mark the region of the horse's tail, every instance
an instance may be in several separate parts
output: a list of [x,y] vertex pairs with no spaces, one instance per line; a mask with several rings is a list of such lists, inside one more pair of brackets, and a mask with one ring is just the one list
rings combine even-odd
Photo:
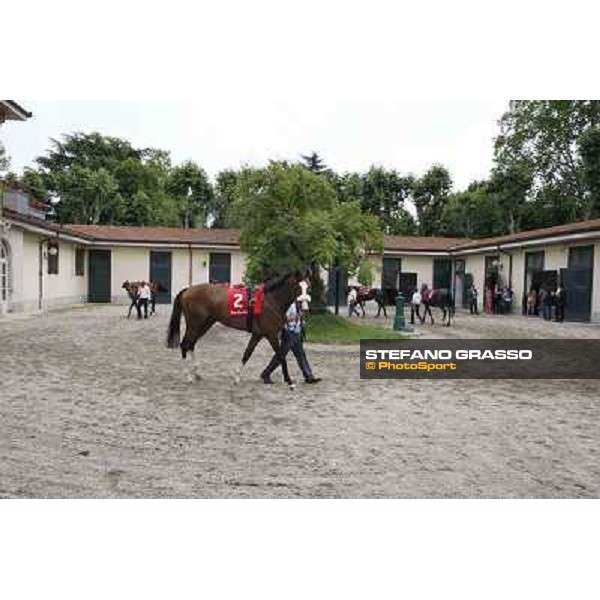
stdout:
[[168,328],[167,347],[173,349],[177,349],[180,344],[180,325],[182,310],[182,302],[181,298],[183,294],[188,288],[183,288],[177,295],[174,301],[173,308]]

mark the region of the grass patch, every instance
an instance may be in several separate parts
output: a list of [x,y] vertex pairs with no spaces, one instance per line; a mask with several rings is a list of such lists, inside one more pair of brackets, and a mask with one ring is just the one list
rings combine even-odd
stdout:
[[362,339],[399,339],[405,337],[402,334],[391,329],[387,329],[377,326],[361,324],[357,322],[353,322],[343,317],[334,315],[330,313],[311,315],[307,318],[306,324],[307,342],[338,344],[351,344],[358,343]]

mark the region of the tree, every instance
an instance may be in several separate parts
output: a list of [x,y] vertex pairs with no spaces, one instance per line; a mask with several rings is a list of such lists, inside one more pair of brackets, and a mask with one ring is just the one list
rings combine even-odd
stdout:
[[119,193],[116,180],[105,168],[94,170],[79,165],[75,165],[60,175],[57,186],[61,191],[60,201],[56,205],[57,216],[61,222],[66,222],[92,224],[109,224],[121,222],[124,210],[123,199]]
[[10,159],[6,151],[4,146],[0,140],[0,173],[4,172],[8,170],[10,166]]
[[305,167],[310,171],[316,174],[320,174],[325,173],[329,170],[322,159],[317,152],[313,151],[310,155],[301,155],[301,157]]
[[20,183],[21,188],[33,199],[40,202],[47,203],[48,201],[48,191],[42,177],[39,172],[33,169],[26,167],[21,178]]
[[583,180],[588,194],[585,199],[586,211],[591,217],[595,218],[600,216],[600,127],[595,127],[589,129],[580,136],[579,141],[580,152],[583,165]]
[[[23,177],[34,196],[41,193],[45,187],[47,194],[61,198],[56,207],[58,217],[63,222],[100,222],[106,224],[145,225],[176,225],[179,221],[177,201],[165,191],[171,166],[169,153],[163,150],[133,148],[128,141],[95,133],[76,133],[62,136],[62,140],[51,140],[51,147],[44,155],[36,159],[39,169],[26,172]],[[95,200],[90,196],[95,188],[99,193]]]
[[488,193],[487,182],[473,182],[466,190],[451,194],[443,208],[442,215],[443,230],[439,233],[448,236],[472,238],[499,235],[507,232],[498,205],[493,197]]
[[238,197],[238,187],[239,173],[232,170],[225,170],[218,173],[215,184],[213,201],[210,208],[211,227],[216,228],[222,228],[231,225],[231,209]]
[[195,226],[199,224],[205,226],[209,217],[213,194],[212,187],[204,170],[191,160],[184,163],[172,169],[169,179],[168,191],[177,199],[181,225],[186,228]]
[[499,170],[503,172],[512,167],[530,170],[532,178],[530,197],[533,204],[542,205],[557,218],[561,215],[571,214],[571,210],[565,211],[561,209],[561,203],[576,208],[575,218],[588,219],[593,209],[589,204],[590,194],[586,187],[579,142],[586,131],[600,125],[600,101],[594,100],[545,100],[541,101],[512,101],[509,109],[500,120],[501,134],[495,139],[495,159]]
[[321,280],[317,269],[315,277],[314,266],[339,266],[351,270],[356,269],[364,253],[373,249],[381,251],[381,235],[375,217],[362,214],[358,202],[339,204],[334,189],[327,180],[298,165],[288,167],[272,163],[265,169],[246,169],[240,177],[240,196],[234,208],[236,218],[241,225],[241,249],[248,253],[247,274],[250,281],[260,281],[296,269],[313,268],[312,288],[313,304],[318,305],[323,302]]
[[514,233],[523,229],[523,219],[527,209],[528,194],[533,184],[531,167],[522,162],[505,165],[504,169],[499,167],[494,170],[486,188],[487,193],[491,195],[505,224],[503,233]]
[[443,232],[443,225],[442,216],[445,205],[448,199],[452,184],[450,175],[446,168],[440,165],[434,165],[420,178],[414,181],[413,196],[418,218],[418,226],[419,234],[423,236],[437,235]]

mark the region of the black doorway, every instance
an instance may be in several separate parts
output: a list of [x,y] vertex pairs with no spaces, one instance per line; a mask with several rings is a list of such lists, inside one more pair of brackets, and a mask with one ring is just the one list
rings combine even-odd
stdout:
[[172,256],[171,252],[165,251],[150,251],[150,281],[160,284],[161,290],[157,293],[156,300],[157,304],[170,304],[172,295],[171,291],[172,279]]
[[88,265],[88,301],[96,303],[107,303],[111,302],[111,250],[89,250],[88,255],[89,264]]

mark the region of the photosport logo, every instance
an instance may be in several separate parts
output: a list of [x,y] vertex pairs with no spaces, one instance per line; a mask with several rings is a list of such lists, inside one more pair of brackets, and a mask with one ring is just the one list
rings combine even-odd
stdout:
[[518,339],[488,340],[360,340],[360,378],[365,379],[568,379],[600,379],[600,340],[555,339],[537,340]]

